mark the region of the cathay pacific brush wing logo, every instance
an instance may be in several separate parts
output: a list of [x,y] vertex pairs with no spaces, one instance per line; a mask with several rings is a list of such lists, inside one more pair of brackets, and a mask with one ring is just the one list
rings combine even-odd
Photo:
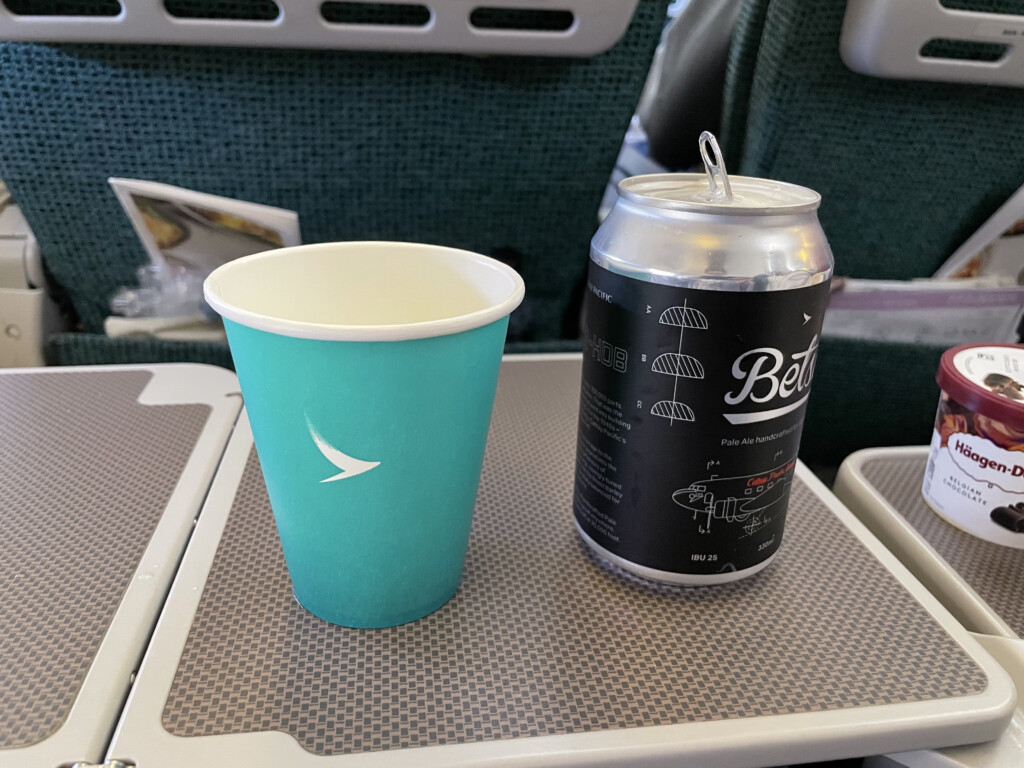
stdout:
[[326,483],[349,478],[366,472],[378,466],[381,462],[364,461],[350,456],[339,450],[326,441],[307,417],[307,424],[311,437],[322,454],[328,461],[341,471],[337,474],[326,478],[319,482]]

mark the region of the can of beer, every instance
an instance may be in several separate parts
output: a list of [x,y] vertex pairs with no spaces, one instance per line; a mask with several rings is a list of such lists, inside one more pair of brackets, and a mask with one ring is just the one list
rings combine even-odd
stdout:
[[638,176],[621,181],[616,204],[593,239],[583,314],[584,351],[573,507],[576,525],[583,539],[604,558],[643,577],[674,583],[699,585],[734,581],[763,569],[779,550],[833,266],[831,251],[816,215],[821,196],[805,187],[757,178],[728,177],[715,138],[705,132],[699,141],[707,173]]

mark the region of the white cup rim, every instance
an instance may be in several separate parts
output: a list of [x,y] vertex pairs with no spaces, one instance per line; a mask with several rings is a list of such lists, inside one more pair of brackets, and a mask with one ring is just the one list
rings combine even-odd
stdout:
[[[345,341],[395,341],[428,338],[453,334],[487,325],[509,315],[524,300],[525,288],[522,278],[514,269],[495,259],[462,249],[419,243],[388,241],[340,241],[279,248],[235,259],[215,269],[204,281],[204,296],[208,304],[223,317],[250,328],[285,336],[318,340]],[[401,249],[407,251],[427,251],[481,264],[509,278],[511,290],[502,301],[480,310],[439,319],[397,324],[367,324],[353,325],[318,323],[281,318],[245,309],[227,301],[221,296],[221,282],[237,269],[243,269],[255,260],[285,258],[298,254],[341,250]]]

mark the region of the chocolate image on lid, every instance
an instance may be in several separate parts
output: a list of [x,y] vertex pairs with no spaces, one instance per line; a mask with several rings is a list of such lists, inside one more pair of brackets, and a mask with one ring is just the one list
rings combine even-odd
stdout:
[[1024,385],[1017,381],[1011,377],[997,373],[990,373],[983,379],[983,384],[995,393],[1014,400],[1024,400]]
[[1024,533],[1024,502],[1018,502],[1018,503],[1006,506],[997,507],[992,511],[990,516],[992,521],[1005,528],[1016,533]]

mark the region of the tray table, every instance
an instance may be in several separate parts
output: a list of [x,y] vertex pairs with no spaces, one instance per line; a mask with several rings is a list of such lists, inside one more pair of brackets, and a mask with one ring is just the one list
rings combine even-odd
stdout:
[[993,739],[1005,729],[1016,697],[1010,679],[982,648],[806,468],[799,466],[785,542],[775,562],[759,575],[733,584],[704,588],[655,586],[600,562],[581,542],[571,526],[571,505],[580,357],[511,358],[503,365],[462,589],[450,603],[424,620],[385,630],[349,630],[322,622],[301,609],[292,596],[246,419],[240,418],[107,754],[148,768],[232,764],[252,766],[541,766],[710,764],[740,768],[936,747]]
[[29,768],[101,760],[193,526],[242,404],[234,375],[222,369],[195,365],[163,365],[147,367],[103,367],[4,371],[0,381],[0,593],[0,766]]
[[[915,575],[1009,672],[1019,691],[1024,691],[1024,603],[1024,550],[1000,546],[972,536],[941,519],[926,503],[920,493],[929,454],[928,446],[869,449],[855,453],[842,464],[835,485],[836,494]],[[1015,768],[1024,764],[1024,710],[1019,707],[1004,735],[990,743],[931,752],[889,755],[887,761],[908,766],[940,766],[952,768]]]

